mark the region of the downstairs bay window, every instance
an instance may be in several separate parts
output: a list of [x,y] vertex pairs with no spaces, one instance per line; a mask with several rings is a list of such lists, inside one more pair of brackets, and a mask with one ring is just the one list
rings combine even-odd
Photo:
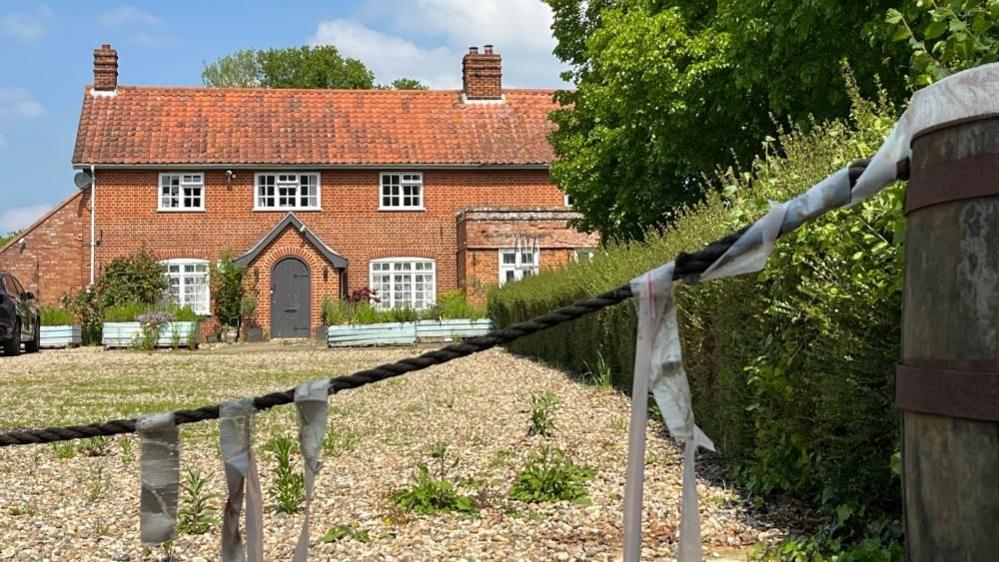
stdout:
[[376,292],[376,297],[381,301],[374,306],[383,309],[395,309],[410,308],[416,310],[424,310],[434,305],[436,298],[435,262],[433,260],[417,258],[387,258],[370,261],[370,288]]
[[188,306],[196,313],[200,315],[210,315],[209,261],[205,260],[191,259],[172,259],[161,262],[166,268],[166,276],[168,280],[167,295],[171,303],[181,306]]

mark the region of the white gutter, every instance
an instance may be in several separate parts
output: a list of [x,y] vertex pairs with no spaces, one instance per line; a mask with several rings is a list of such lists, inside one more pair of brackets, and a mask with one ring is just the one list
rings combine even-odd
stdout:
[[95,280],[95,249],[96,245],[95,234],[95,219],[96,197],[96,187],[97,187],[95,166],[93,164],[90,166],[91,178],[91,209],[90,232],[90,286],[93,287]]

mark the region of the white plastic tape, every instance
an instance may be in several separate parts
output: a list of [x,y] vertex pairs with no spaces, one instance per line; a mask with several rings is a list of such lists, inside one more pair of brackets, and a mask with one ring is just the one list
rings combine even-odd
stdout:
[[700,531],[694,462],[697,445],[714,450],[713,444],[694,422],[689,384],[683,365],[673,288],[674,266],[672,262],[631,281],[631,286],[638,308],[639,316],[633,389],[633,405],[630,430],[624,521],[624,562],[637,562],[641,555],[641,529],[648,394],[651,389],[669,432],[685,447],[683,491],[684,502],[678,554],[680,562],[701,561]]
[[306,562],[309,554],[309,527],[311,506],[315,479],[322,466],[320,456],[322,444],[327,432],[329,379],[322,379],[298,386],[295,391],[294,399],[298,414],[300,449],[304,460],[306,501],[304,519],[298,542],[292,562]]
[[[252,422],[255,411],[252,397],[241,400],[222,403],[220,407],[220,444],[226,479],[228,495],[223,515],[222,530],[222,551],[221,558],[223,562],[263,562],[262,526],[262,496],[256,462],[252,449]],[[245,546],[240,530],[240,518],[245,498],[246,510],[246,535]]]
[[139,419],[136,427],[141,446],[140,476],[141,484],[140,509],[140,534],[142,543],[148,545],[159,544],[174,539],[176,534],[177,508],[180,475],[179,464],[178,430],[172,412],[145,416]]

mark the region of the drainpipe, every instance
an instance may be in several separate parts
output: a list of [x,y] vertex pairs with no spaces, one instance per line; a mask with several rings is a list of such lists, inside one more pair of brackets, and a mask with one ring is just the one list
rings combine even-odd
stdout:
[[90,232],[90,286],[92,287],[95,281],[95,249],[96,245],[95,234],[95,219],[96,197],[96,187],[97,187],[95,166],[92,163],[90,167],[91,177],[91,209]]

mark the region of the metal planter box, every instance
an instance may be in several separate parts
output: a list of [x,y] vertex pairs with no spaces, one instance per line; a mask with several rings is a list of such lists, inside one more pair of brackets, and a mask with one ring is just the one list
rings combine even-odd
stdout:
[[[189,338],[193,337],[196,345],[200,344],[200,330],[198,322],[169,322],[161,327],[156,347],[166,348],[177,347],[187,347],[189,343]],[[139,322],[111,322],[103,324],[102,337],[102,343],[105,348],[125,348],[132,347],[135,341],[142,336],[142,329]]]
[[485,335],[491,328],[491,321],[487,319],[478,320],[460,319],[451,319],[447,320],[424,320],[417,322],[417,337],[419,341],[448,341]]
[[343,325],[329,326],[327,330],[328,344],[331,347],[371,346],[378,345],[411,345],[416,343],[417,339],[416,323],[409,322],[405,323],[385,323],[366,325]]
[[411,345],[419,341],[446,341],[484,335],[491,329],[490,320],[474,320],[456,319],[439,321],[429,320],[401,323],[384,323],[365,325],[335,325],[326,328],[327,342],[330,347],[372,346],[379,345]]
[[66,325],[62,326],[40,326],[40,346],[43,348],[60,348],[77,347],[81,345],[82,341],[82,331],[80,326],[74,325]]

